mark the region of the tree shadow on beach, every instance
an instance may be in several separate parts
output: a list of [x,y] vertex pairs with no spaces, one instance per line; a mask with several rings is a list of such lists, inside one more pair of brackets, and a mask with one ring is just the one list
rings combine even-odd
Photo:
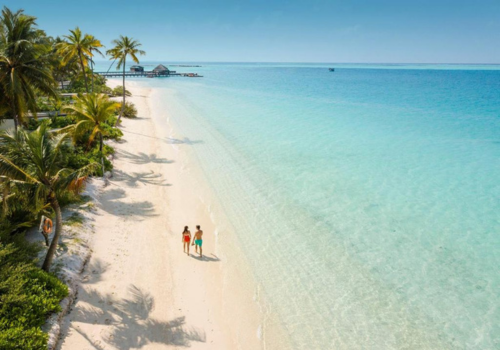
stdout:
[[120,150],[122,151],[117,151],[117,156],[125,159],[134,164],[146,164],[150,163],[163,164],[169,164],[175,162],[164,158],[158,158],[156,154],[151,154],[149,155],[143,152],[135,153],[131,153],[126,151]]
[[130,217],[136,220],[141,217],[150,217],[157,216],[154,206],[151,202],[147,201],[128,203],[120,200],[126,198],[125,190],[118,188],[112,188],[108,186],[108,187],[99,198],[100,208],[104,211],[113,215]]
[[98,282],[102,280],[102,276],[108,269],[110,265],[109,263],[105,263],[101,260],[97,258],[93,258],[89,264],[85,267],[84,274],[81,279],[81,282],[88,284],[93,284]]
[[212,262],[219,262],[220,260],[216,255],[212,254],[210,255],[212,256],[203,255],[201,258],[196,252],[192,252],[190,255],[190,257],[194,259],[199,261]]
[[123,181],[127,186],[132,187],[137,187],[140,182],[145,185],[166,186],[171,186],[171,184],[165,183],[165,179],[162,178],[162,174],[151,171],[147,172],[137,172],[127,173],[121,170],[113,170],[113,177],[111,182],[119,182]]
[[122,130],[123,132],[137,135],[149,138],[151,138],[159,140],[164,141],[169,144],[181,144],[192,145],[204,143],[203,141],[199,140],[192,140],[186,137],[182,139],[171,138],[167,138],[165,139],[149,135],[147,135],[130,131],[124,130]]
[[[125,350],[142,348],[148,344],[157,343],[182,347],[189,347],[192,341],[201,342],[206,342],[206,336],[205,332],[186,325],[185,317],[178,317],[168,321],[159,320],[149,316],[154,308],[154,298],[146,291],[132,284],[129,287],[125,298],[117,299],[110,294],[102,294],[93,289],[86,291],[84,287],[80,288],[81,298],[86,301],[78,305],[72,315],[72,321],[77,322],[99,325],[103,327],[101,334],[103,341],[112,346]],[[104,349],[99,339],[94,339],[83,331],[67,324],[63,333],[67,333],[70,328],[83,336],[90,344],[98,349]]]
[[[79,333],[94,349],[99,350],[106,350],[106,348],[102,346],[100,341],[95,341],[91,338],[85,333],[77,328],[73,328],[71,329]],[[57,348],[60,350],[60,347]]]

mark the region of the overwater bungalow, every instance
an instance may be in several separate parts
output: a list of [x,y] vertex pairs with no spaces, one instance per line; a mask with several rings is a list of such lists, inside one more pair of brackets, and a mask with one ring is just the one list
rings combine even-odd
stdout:
[[164,75],[168,75],[170,74],[170,70],[166,67],[163,65],[161,64],[159,65],[153,69],[153,72],[160,76]]
[[144,68],[143,66],[135,65],[130,67],[130,72],[135,72],[140,73],[144,72]]

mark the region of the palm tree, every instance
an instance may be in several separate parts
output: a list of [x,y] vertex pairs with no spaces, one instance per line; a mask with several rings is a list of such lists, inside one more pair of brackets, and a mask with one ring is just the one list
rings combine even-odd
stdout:
[[83,34],[78,26],[74,30],[70,30],[70,35],[65,35],[64,38],[68,41],[64,41],[58,44],[59,53],[62,55],[63,60],[63,64],[65,64],[71,60],[72,58],[77,57],[80,63],[81,68],[84,78],[86,90],[87,94],[89,92],[86,72],[86,68],[88,65],[88,58],[92,57],[92,45],[96,43],[92,41],[96,39],[88,34]]
[[50,49],[46,43],[44,32],[36,28],[36,18],[25,15],[21,9],[14,13],[4,6],[0,19],[0,83],[4,101],[8,106],[10,116],[14,119],[16,131],[19,124],[24,122],[24,117],[28,110],[35,114],[37,110],[36,100],[39,92],[57,99],[54,81],[50,69],[46,63]]
[[52,74],[54,78],[63,89],[64,85],[64,80],[70,80],[70,76],[76,76],[80,70],[80,66],[77,57],[75,57],[64,63],[59,51],[60,44],[64,41],[58,37],[54,38],[56,39],[50,38],[51,52],[49,59],[49,63]]
[[[15,186],[18,190],[30,195],[31,200],[40,203],[48,203],[56,215],[56,224],[55,233],[42,266],[48,272],[62,232],[62,217],[61,210],[58,200],[58,196],[65,191],[78,191],[82,186],[87,175],[95,168],[95,164],[91,164],[80,169],[74,170],[62,167],[61,148],[68,136],[67,132],[56,136],[50,133],[45,122],[38,129],[32,132],[21,130],[11,133],[0,134],[0,177],[9,181],[11,187]],[[11,156],[11,154],[18,154],[22,150],[22,156]],[[5,150],[14,150],[11,153]]]
[[123,100],[120,113],[116,124],[118,124],[123,114],[125,106],[125,69],[127,56],[130,56],[135,63],[139,63],[139,59],[137,57],[138,54],[145,55],[145,51],[137,49],[142,45],[138,41],[133,39],[126,36],[120,36],[120,39],[113,40],[114,47],[106,52],[113,59],[118,60],[117,66],[117,70],[123,67]]
[[99,49],[99,48],[104,47],[101,42],[92,35],[89,35],[89,49],[91,56],[90,56],[92,80],[92,92],[94,92],[94,64],[92,51],[94,51],[101,55],[103,58],[104,56],[102,53]]
[[79,137],[84,133],[90,131],[90,135],[88,140],[89,146],[98,135],[99,139],[99,148],[101,155],[101,160],[102,172],[104,176],[103,142],[103,138],[107,133],[105,123],[107,121],[113,116],[119,105],[118,103],[110,100],[106,95],[92,93],[90,94],[78,96],[73,105],[68,105],[63,107],[63,110],[69,114],[75,116],[78,121],[75,125],[72,126],[75,137]]

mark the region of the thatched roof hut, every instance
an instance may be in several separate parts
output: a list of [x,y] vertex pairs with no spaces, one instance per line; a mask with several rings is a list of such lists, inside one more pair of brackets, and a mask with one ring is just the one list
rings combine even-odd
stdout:
[[153,69],[154,72],[161,73],[169,72],[169,69],[163,65],[161,64],[159,65]]

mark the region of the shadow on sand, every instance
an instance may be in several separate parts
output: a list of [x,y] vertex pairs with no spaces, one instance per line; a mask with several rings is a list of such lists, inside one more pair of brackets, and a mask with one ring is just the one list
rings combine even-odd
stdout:
[[216,255],[212,254],[211,255],[211,256],[204,255],[201,257],[195,252],[191,252],[190,257],[199,261],[212,262],[219,262],[220,260]]
[[86,268],[86,273],[81,277],[81,282],[88,284],[93,284],[101,281],[103,275],[108,269],[110,265],[109,263],[104,263],[101,259],[93,258]]
[[[148,344],[157,343],[182,347],[189,347],[192,341],[201,342],[206,342],[206,332],[185,325],[185,317],[178,317],[168,321],[161,321],[149,316],[154,307],[154,299],[147,291],[143,290],[132,284],[128,289],[126,298],[116,299],[112,294],[102,294],[93,289],[87,291],[80,287],[80,297],[87,302],[79,305],[72,313],[72,321],[91,324],[96,324],[104,326],[101,336],[104,342],[119,349],[129,350],[141,348]],[[103,349],[107,347],[98,339],[93,339],[93,335],[87,334],[82,330],[71,326],[67,323],[64,335],[68,330],[79,332],[95,349]],[[60,344],[59,349],[64,343],[64,339]]]
[[121,188],[114,188],[108,187],[99,198],[100,208],[104,211],[116,216],[126,216],[138,220],[142,217],[151,217],[156,216],[154,207],[152,203],[148,201],[137,202],[129,203],[121,201],[121,200],[126,198],[125,190]]
[[113,176],[110,182],[124,182],[127,186],[132,187],[137,187],[139,183],[151,185],[162,186],[171,186],[171,184],[165,183],[165,179],[162,178],[162,174],[151,171],[147,172],[137,172],[127,173],[121,170],[115,169],[113,172]]
[[140,165],[145,164],[151,163],[162,164],[169,164],[175,162],[164,158],[158,158],[156,154],[151,154],[149,155],[143,152],[133,153],[121,150],[122,151],[117,151],[117,157],[125,159],[131,163]]
[[155,136],[147,135],[130,131],[124,130],[122,129],[123,132],[137,135],[149,138],[151,138],[163,141],[169,144],[183,144],[190,145],[201,144],[204,142],[200,140],[192,140],[186,137],[182,139],[168,138],[165,139],[156,137]]

